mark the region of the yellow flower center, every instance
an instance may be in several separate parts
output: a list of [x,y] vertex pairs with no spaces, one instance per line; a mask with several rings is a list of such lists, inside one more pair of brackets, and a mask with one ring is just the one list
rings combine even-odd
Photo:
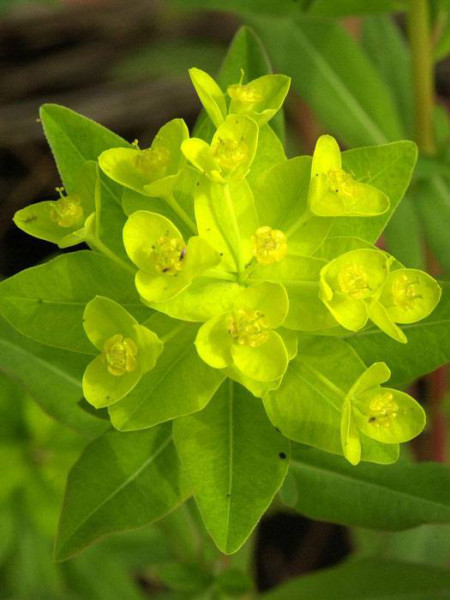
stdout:
[[243,309],[237,309],[230,317],[228,329],[231,336],[239,345],[249,346],[254,348],[263,344],[268,340],[269,336],[268,326],[264,315],[259,311]]
[[159,147],[157,148],[150,148],[140,151],[135,158],[135,165],[141,172],[148,173],[168,166],[171,157],[170,152],[166,147]]
[[107,340],[104,345],[102,355],[106,364],[109,373],[115,376],[121,376],[127,373],[134,371],[137,365],[137,359],[138,349],[136,344],[131,338],[124,338],[124,336],[120,334],[116,334]]
[[258,92],[247,85],[238,84],[234,84],[227,88],[227,92],[230,98],[235,101],[250,105],[263,100],[263,96]]
[[280,230],[273,229],[268,226],[261,226],[252,237],[253,253],[259,263],[267,265],[281,261],[286,256],[288,248],[285,234]]
[[348,264],[343,266],[338,275],[338,283],[341,291],[346,295],[352,298],[359,299],[365,298],[369,296],[371,292],[370,288],[368,284],[368,279],[366,271],[363,266],[356,264]]
[[398,404],[394,401],[392,392],[385,392],[379,394],[372,399],[369,405],[369,421],[374,427],[381,428],[379,427],[387,428],[389,427],[398,414],[399,410]]
[[183,261],[185,256],[186,250],[183,240],[179,238],[172,238],[167,235],[160,238],[151,248],[150,259],[156,270],[162,273],[170,275],[176,275],[183,267]]
[[405,274],[403,274],[395,278],[392,287],[392,294],[393,304],[407,310],[413,308],[415,300],[422,297],[418,292],[419,280],[412,280]]
[[328,182],[332,190],[342,199],[344,206],[347,210],[353,209],[358,202],[358,189],[354,178],[348,173],[341,169],[332,169],[328,171],[327,176]]
[[232,139],[219,139],[218,143],[212,152],[214,157],[222,168],[229,169],[234,169],[247,159],[248,155],[248,149],[246,144],[242,141],[239,142]]
[[52,205],[50,216],[51,220],[57,223],[61,227],[67,228],[76,226],[82,221],[84,214],[80,198],[76,195],[69,195],[65,197],[63,196]]

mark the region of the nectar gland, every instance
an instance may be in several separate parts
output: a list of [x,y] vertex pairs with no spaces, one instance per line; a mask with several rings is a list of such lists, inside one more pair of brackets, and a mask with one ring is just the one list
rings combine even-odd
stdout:
[[258,92],[247,85],[238,84],[234,84],[227,88],[227,92],[230,98],[235,101],[245,104],[250,105],[254,104],[263,100],[263,96]]
[[142,172],[147,173],[155,171],[155,170],[164,168],[168,166],[170,159],[170,153],[168,149],[164,147],[159,147],[157,148],[150,148],[140,151],[135,158],[135,166]]
[[348,211],[354,208],[358,201],[358,190],[355,179],[348,173],[341,169],[332,169],[328,171],[327,176],[328,183],[332,191],[336,193],[340,197],[343,202],[344,206]]
[[184,265],[183,261],[186,253],[186,249],[183,240],[179,238],[172,238],[168,235],[164,235],[151,247],[150,256],[150,260],[155,269],[161,273],[171,275],[175,275],[182,270]]
[[369,408],[368,422],[377,428],[383,427],[384,428],[389,428],[394,419],[397,417],[399,410],[398,404],[394,401],[392,392],[384,392],[377,395],[370,401]]
[[246,160],[248,156],[248,149],[246,144],[242,141],[239,142],[232,139],[219,139],[217,145],[213,148],[212,153],[214,157],[221,167],[230,170],[234,169]]
[[116,334],[107,340],[104,345],[102,356],[109,372],[111,374],[115,376],[121,376],[127,373],[134,371],[137,365],[137,359],[138,349],[136,344],[131,338],[124,338],[124,336],[120,334]]
[[269,337],[269,333],[265,317],[260,311],[241,309],[237,309],[230,317],[228,331],[237,344],[244,346],[249,346],[253,348],[260,346],[266,342]]
[[56,222],[58,226],[65,228],[74,227],[80,224],[84,215],[79,196],[73,195],[63,196],[63,188],[56,188],[60,195],[60,199],[53,204],[51,208],[50,217],[52,221]]
[[273,229],[268,226],[261,226],[252,237],[253,254],[256,258],[258,262],[265,265],[269,265],[281,261],[287,254],[288,248],[285,234],[281,230]]
[[394,306],[398,306],[405,310],[412,309],[416,300],[422,297],[418,292],[419,280],[412,280],[405,274],[402,275],[394,279],[392,287],[392,298]]
[[346,295],[355,299],[361,299],[366,298],[370,295],[371,290],[368,284],[368,279],[366,271],[363,266],[356,264],[348,264],[343,266],[337,277],[340,290]]

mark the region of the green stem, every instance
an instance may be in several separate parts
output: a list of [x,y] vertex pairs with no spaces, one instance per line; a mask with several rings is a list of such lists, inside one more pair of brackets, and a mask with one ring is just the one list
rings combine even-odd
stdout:
[[420,149],[425,154],[432,155],[436,151],[433,127],[434,87],[434,75],[432,55],[432,47],[430,27],[430,20],[428,0],[410,0],[410,7],[408,17],[408,27],[412,59],[412,69],[415,104],[415,117],[416,139]]
[[88,237],[86,239],[86,243],[96,250],[112,260],[122,268],[131,273],[135,276],[136,270],[132,266],[118,256],[99,239],[98,237],[94,238]]
[[166,202],[177,215],[187,226],[191,231],[192,233],[197,234],[197,227],[195,223],[189,216],[184,209],[180,206],[179,202],[175,199],[173,195],[165,197]]

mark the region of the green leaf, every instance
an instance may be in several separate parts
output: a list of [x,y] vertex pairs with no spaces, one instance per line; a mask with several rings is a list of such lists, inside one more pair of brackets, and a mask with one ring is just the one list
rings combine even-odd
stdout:
[[312,0],[306,10],[307,13],[315,16],[334,17],[339,17],[355,15],[361,15],[373,13],[393,12],[405,8],[405,0]]
[[113,533],[143,526],[164,516],[187,498],[189,493],[185,477],[181,471],[173,444],[169,426],[159,426],[145,432],[123,433],[108,431],[89,445],[70,472],[56,541],[55,554],[57,560],[65,560],[79,552],[99,538]]
[[138,320],[142,320],[149,315],[149,309],[142,305],[134,288],[133,275],[119,267],[108,258],[89,251],[82,251],[60,256],[42,265],[27,269],[0,283],[0,314],[21,333],[37,341],[51,346],[88,354],[96,353],[83,331],[83,313],[85,305],[97,295],[104,295],[120,303]]
[[352,149],[342,153],[343,169],[351,174],[358,180],[375,187],[385,193],[390,201],[390,208],[385,214],[368,219],[355,217],[335,220],[330,235],[357,237],[372,243],[376,241],[382,232],[403,196],[409,184],[417,158],[417,146],[411,141],[400,141],[385,145]]
[[[46,137],[51,148],[63,182],[70,193],[75,183],[76,176],[84,161],[89,160],[96,161],[101,152],[114,147],[130,147],[127,142],[109,130],[97,123],[67,108],[54,104],[44,104],[40,110],[40,116]],[[104,177],[102,183],[108,189],[118,202],[120,201],[120,187]]]
[[174,440],[182,462],[188,473],[192,485],[194,496],[208,531],[221,551],[230,554],[237,551],[248,537],[281,485],[287,472],[289,444],[269,423],[259,400],[254,398],[241,387],[228,381],[219,390],[206,409],[195,415],[177,420],[174,424]]
[[450,597],[450,580],[447,569],[436,567],[372,559],[351,562],[292,580],[273,591],[263,595],[264,600],[292,600],[292,598],[312,598],[316,600],[367,600],[402,600],[406,598],[413,600],[429,600]]
[[389,251],[393,255],[403,264],[409,267],[425,270],[426,266],[426,262],[425,249],[423,241],[422,224],[415,203],[415,194],[408,192],[404,200],[400,203],[388,224],[384,233]]
[[[330,338],[304,338],[299,339],[299,353],[291,362],[279,388],[268,393],[263,400],[269,419],[289,439],[316,447],[331,453],[342,455],[341,434],[341,417],[344,398],[355,382],[365,370],[365,366],[351,347],[341,340]],[[361,460],[385,464],[395,462],[398,457],[398,444],[379,444],[365,436],[361,436]]]
[[[245,26],[240,28],[232,41],[227,54],[217,75],[216,80],[220,87],[224,90],[229,86],[233,84],[238,83],[241,77],[241,70],[244,71],[246,80],[250,81],[271,72],[270,64],[266,53],[259,39],[253,30]],[[215,130],[212,123],[207,117],[204,111],[200,115],[194,131],[194,135],[210,142]],[[281,112],[276,115],[272,121],[272,126],[279,136],[283,138],[284,126],[283,116]],[[220,7],[223,8],[223,3],[220,3]],[[270,0],[269,4],[273,4]]]
[[[412,92],[412,74],[409,50],[405,36],[396,22],[388,15],[367,17],[364,21],[362,36],[362,45],[383,79],[389,87],[396,105],[398,113],[403,123],[404,130],[408,137],[412,136],[414,129],[414,98]],[[374,0],[376,4],[382,4],[378,0]]]
[[446,271],[450,271],[450,249],[448,241],[448,233],[450,226],[450,215],[449,186],[446,179],[435,174],[433,177],[424,181],[418,182],[415,192],[415,206],[424,231],[427,243],[437,259],[441,267]]
[[376,329],[369,329],[361,332],[356,336],[347,337],[347,341],[367,364],[374,362],[383,361],[387,363],[392,372],[391,383],[395,385],[409,383],[414,379],[432,371],[450,360],[450,338],[448,331],[450,320],[450,284],[446,282],[440,282],[443,289],[443,294],[441,300],[431,315],[419,322],[401,326],[401,330],[408,336],[408,343],[401,345],[389,338],[382,332]]
[[303,19],[276,19],[259,16],[248,19],[255,27],[275,64],[291,75],[293,86],[315,111],[328,132],[338,137],[347,145],[382,144],[402,137],[402,127],[389,89],[353,38],[338,23]]
[[106,425],[79,408],[78,402],[82,396],[81,381],[83,372],[90,357],[61,350],[54,349],[37,343],[19,334],[4,320],[0,318],[0,369],[20,382],[46,413],[66,425],[82,433],[88,437],[95,437],[105,430]]
[[266,125],[259,129],[258,144],[256,152],[247,180],[254,193],[256,193],[260,184],[268,170],[279,163],[286,161],[286,155],[282,143],[270,125]]
[[153,370],[144,376],[136,387],[125,399],[110,407],[109,411],[112,423],[118,430],[127,431],[149,428],[159,423],[183,416],[203,409],[224,379],[224,375],[217,370],[209,368],[199,357],[194,345],[194,341],[198,327],[187,323],[181,323],[159,314],[150,318],[145,324],[162,338],[166,339],[163,352]]
[[293,443],[290,471],[294,478],[298,491],[294,509],[310,518],[354,526],[384,530],[401,530],[427,523],[450,523],[450,467],[435,463],[410,463],[402,462],[388,466],[365,464],[353,466],[334,456],[309,447]]

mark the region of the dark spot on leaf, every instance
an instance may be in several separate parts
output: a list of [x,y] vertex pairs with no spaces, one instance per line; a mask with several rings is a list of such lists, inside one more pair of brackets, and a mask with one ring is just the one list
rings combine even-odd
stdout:
[[369,422],[372,423],[376,421],[376,417],[372,416],[374,417],[370,417],[369,420]]
[[283,460],[287,458],[286,454],[284,452],[280,452],[279,454],[279,458]]

